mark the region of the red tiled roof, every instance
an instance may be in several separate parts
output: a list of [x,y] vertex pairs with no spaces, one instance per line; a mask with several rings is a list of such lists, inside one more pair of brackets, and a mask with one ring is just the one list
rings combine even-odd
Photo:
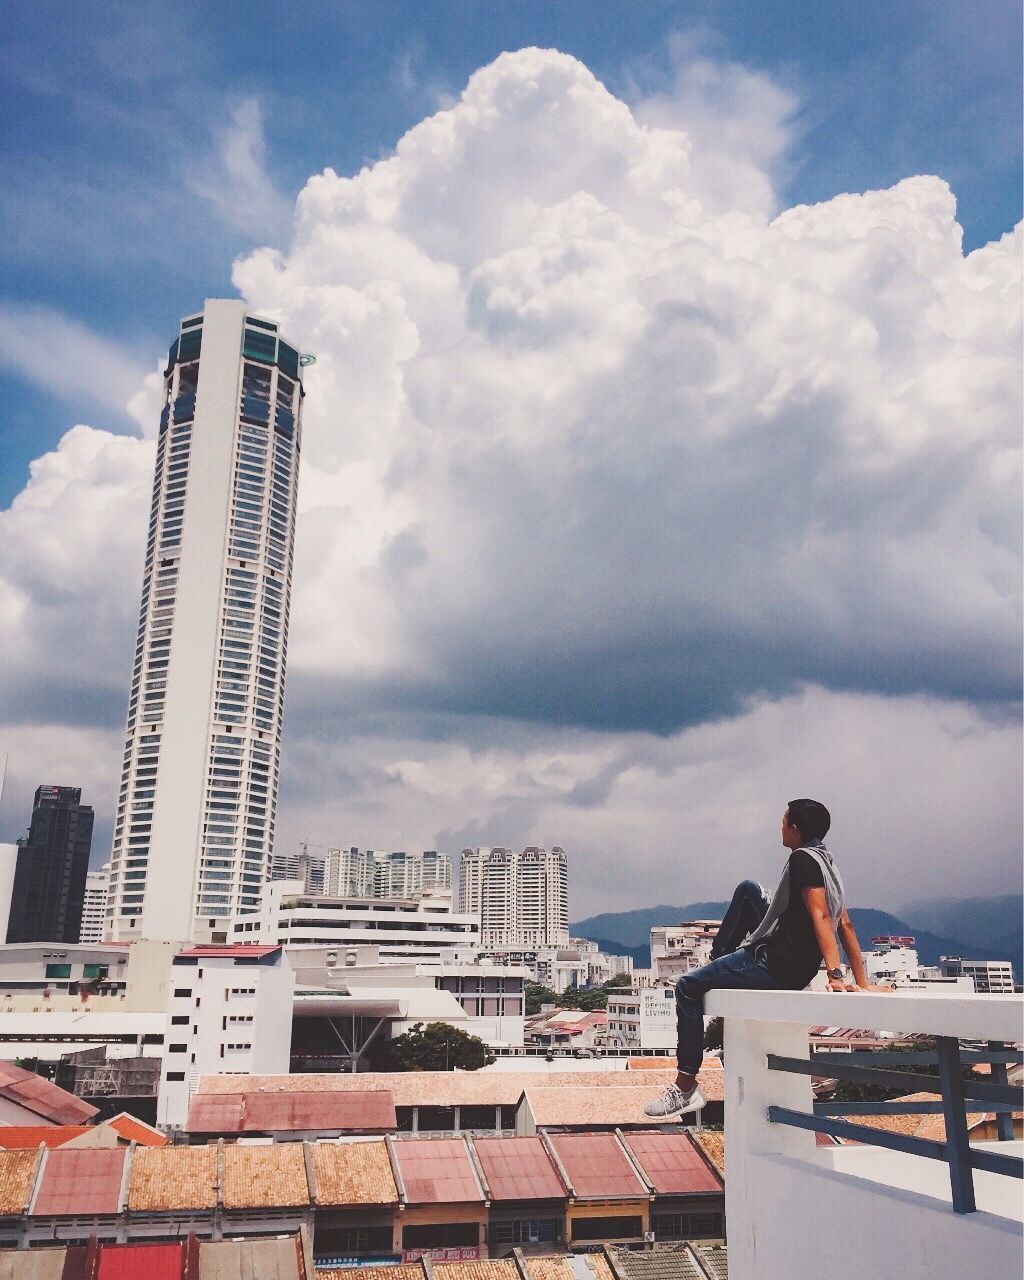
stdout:
[[271,944],[227,944],[225,945],[203,945],[185,949],[175,954],[179,957],[196,958],[237,957],[262,958],[281,949],[279,945]]
[[445,1204],[480,1202],[484,1198],[464,1143],[461,1139],[419,1139],[395,1142],[394,1148],[408,1203],[415,1204]]
[[184,1243],[150,1244],[104,1245],[101,1250],[97,1280],[139,1280],[142,1276],[147,1280],[181,1280],[184,1260]]
[[474,1146],[493,1199],[499,1201],[558,1199],[566,1198],[567,1193],[539,1137],[495,1137],[475,1139]]
[[697,1149],[687,1133],[630,1133],[622,1139],[637,1160],[645,1175],[659,1194],[685,1194],[720,1191],[723,1183]]
[[79,1124],[87,1121],[98,1114],[98,1109],[40,1076],[25,1070],[9,1062],[0,1062],[0,1095],[28,1109],[54,1124],[62,1125]]
[[32,1216],[115,1214],[118,1210],[127,1149],[123,1148],[58,1148],[45,1153],[34,1202],[30,1211]]
[[549,1134],[549,1140],[565,1169],[577,1197],[585,1199],[627,1197],[646,1197],[648,1193],[637,1176],[625,1152],[614,1134]]
[[353,1130],[375,1130],[383,1132],[398,1127],[391,1093],[382,1090],[364,1091],[339,1090],[335,1092],[254,1093],[223,1095],[196,1095],[190,1104],[186,1132],[223,1133]]
[[58,1147],[70,1140],[89,1132],[92,1126],[78,1125],[52,1126],[44,1125],[30,1126],[0,1126],[0,1149],[31,1149],[43,1144],[49,1147]]
[[[124,1111],[103,1123],[115,1130],[121,1139],[127,1142],[135,1142],[140,1145],[153,1147],[166,1146],[169,1141],[168,1137],[160,1131]],[[0,1131],[0,1142],[2,1142],[2,1131]]]

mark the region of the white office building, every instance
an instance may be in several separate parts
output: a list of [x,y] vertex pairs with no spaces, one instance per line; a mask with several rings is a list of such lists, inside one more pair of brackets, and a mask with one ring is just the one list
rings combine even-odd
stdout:
[[695,920],[682,922],[676,925],[654,926],[650,931],[651,965],[654,977],[659,980],[673,980],[708,963],[711,957],[711,949],[721,922],[717,920]]
[[241,300],[208,300],[202,314],[184,319],[169,354],[160,424],[141,607],[111,864],[107,938],[225,939],[230,915],[258,906],[260,888],[268,876],[275,821],[299,456],[302,388],[298,350],[281,339],[274,323],[248,315]]
[[289,1070],[292,1019],[295,981],[292,968],[281,947],[199,946],[182,951],[172,959],[164,1036],[164,1052],[157,1106],[157,1123],[164,1127],[183,1127],[200,1075],[237,1074],[287,1074]]
[[110,867],[110,863],[106,862],[99,870],[91,870],[87,873],[79,938],[80,944],[98,944],[103,938],[107,907]]
[[607,1025],[606,1042],[609,1047],[637,1051],[671,1050],[677,1045],[677,1020],[674,988],[667,986],[657,986],[634,992],[616,992],[609,995],[607,1007]]
[[973,982],[976,992],[986,994],[1013,994],[1015,989],[1012,963],[1008,961],[971,960],[959,957],[948,957],[942,956],[940,960],[939,970],[942,977],[953,978],[969,977]]
[[564,947],[569,945],[567,863],[564,851],[556,846],[548,850],[530,846],[520,854],[506,848],[463,849],[460,861],[459,911],[480,915],[482,943],[485,950],[534,950],[545,947]]
[[911,936],[884,935],[873,938],[871,949],[864,954],[865,971],[870,979],[877,982],[888,981],[905,985],[911,976],[919,976],[920,963],[916,947],[916,939]]
[[267,884],[258,912],[237,915],[231,922],[231,940],[237,942],[337,948],[342,964],[348,951],[356,955],[361,948],[374,947],[382,964],[413,961],[438,962],[456,958],[456,953],[474,954],[479,950],[480,924],[474,913],[453,913],[449,899],[388,899],[333,897],[307,894],[301,882],[278,881]]

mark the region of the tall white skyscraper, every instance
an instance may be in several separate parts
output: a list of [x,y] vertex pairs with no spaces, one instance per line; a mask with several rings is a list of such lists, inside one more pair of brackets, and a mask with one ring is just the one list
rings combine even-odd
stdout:
[[374,892],[377,898],[418,898],[426,895],[450,892],[452,880],[451,860],[447,856],[436,851],[409,852],[401,851],[387,852],[377,851],[374,855],[376,865]]
[[221,941],[229,915],[257,908],[272,849],[278,779],[303,395],[298,350],[280,338],[275,323],[249,315],[242,300],[207,300],[203,313],[184,319],[169,354],[160,426],[140,617],[111,864],[106,937]]
[[540,947],[563,946],[568,943],[568,882],[567,861],[563,850],[556,846],[548,850],[530,846],[520,854],[505,848],[463,849],[460,861],[459,911],[479,913],[481,920],[481,944],[486,949],[532,950]]

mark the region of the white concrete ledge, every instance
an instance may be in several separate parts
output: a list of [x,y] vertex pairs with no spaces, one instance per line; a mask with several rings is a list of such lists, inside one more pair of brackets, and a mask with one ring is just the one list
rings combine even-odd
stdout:
[[890,993],[848,992],[725,990],[709,993],[705,1008],[709,1016],[810,1026],[841,1026],[900,1033],[914,1032],[970,1040],[1019,1042],[1024,1039],[1024,995],[980,995],[899,991]]

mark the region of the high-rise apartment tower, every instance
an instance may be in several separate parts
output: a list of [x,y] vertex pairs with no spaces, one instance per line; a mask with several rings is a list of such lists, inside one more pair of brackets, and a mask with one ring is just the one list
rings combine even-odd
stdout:
[[81,804],[81,789],[61,786],[42,786],[36,789],[28,839],[19,842],[6,938],[9,943],[39,941],[78,943],[94,819],[93,807]]
[[459,911],[479,913],[481,920],[481,945],[486,949],[532,950],[540,947],[561,946],[568,944],[568,882],[567,861],[563,850],[556,846],[548,850],[530,846],[520,854],[506,848],[463,849],[460,861]]
[[90,870],[86,876],[79,940],[80,944],[95,944],[101,942],[103,938],[107,911],[107,898],[109,885],[110,863],[106,862],[99,870]]
[[241,300],[207,300],[203,313],[183,319],[166,367],[138,634],[112,855],[106,936],[220,941],[229,915],[255,908],[269,871],[278,780],[303,394],[298,350],[281,338],[275,323],[248,314]]

